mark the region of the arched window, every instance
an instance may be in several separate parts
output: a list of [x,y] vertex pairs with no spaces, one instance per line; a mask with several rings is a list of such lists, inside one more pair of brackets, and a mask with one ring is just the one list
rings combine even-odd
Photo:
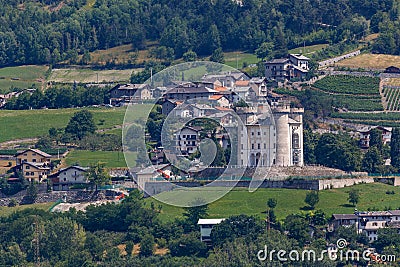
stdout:
[[299,134],[297,133],[293,133],[292,136],[292,145],[294,149],[299,149],[300,147]]

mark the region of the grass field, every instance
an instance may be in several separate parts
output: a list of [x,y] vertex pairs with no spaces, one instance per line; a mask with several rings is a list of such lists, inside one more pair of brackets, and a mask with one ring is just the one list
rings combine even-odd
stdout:
[[0,92],[7,92],[12,87],[24,89],[25,88],[30,88],[34,83],[40,89],[41,83],[41,79],[45,79],[45,74],[49,67],[45,66],[28,65],[26,66],[12,67],[0,68]]
[[353,68],[358,69],[356,68],[373,69],[384,69],[390,66],[395,66],[399,64],[400,60],[400,56],[389,55],[379,54],[361,54],[361,55],[340,61],[340,62],[336,63],[336,66]]
[[53,204],[53,202],[48,202],[50,203],[40,203],[27,205],[23,205],[14,207],[0,207],[0,217],[5,217],[10,215],[14,212],[16,212],[24,209],[31,208],[43,210],[49,210],[49,209]]
[[239,52],[230,52],[224,53],[225,60],[225,64],[231,67],[240,69],[243,67],[243,63],[246,63],[247,65],[252,64],[256,64],[259,60],[255,54],[248,53],[237,51]]
[[289,50],[289,53],[294,54],[302,54],[307,55],[309,56],[317,51],[321,50],[329,45],[327,44],[318,44],[316,45],[307,46],[303,47],[304,46],[300,47]]
[[[5,110],[0,110],[0,125],[2,125],[0,129],[0,142],[18,139],[38,137],[47,134],[49,129],[53,127],[56,128],[64,128],[74,113],[82,109],[59,109],[55,110],[23,110],[19,111]],[[111,128],[116,125],[122,125],[125,112],[125,108],[115,108],[111,109],[95,108],[88,109],[93,113],[95,123],[96,123],[99,129],[106,129]],[[100,120],[104,120],[103,124],[99,125]]]
[[65,83],[72,83],[75,81],[79,83],[85,83],[108,82],[129,82],[131,75],[134,72],[141,71],[141,69],[137,69],[133,70],[134,69],[120,70],[102,70],[80,69],[53,69],[51,74],[49,78],[49,81]]
[[[66,163],[68,166],[77,164],[81,166],[90,166],[91,164],[95,164],[99,162],[104,163],[106,168],[123,168],[127,167],[126,164],[123,152],[109,151],[96,151],[76,150],[72,150],[68,155],[66,159]],[[129,159],[132,168],[136,158],[136,153],[132,153],[132,155]]]
[[[104,65],[108,62],[113,61],[117,64],[128,64],[136,52],[129,43],[128,45],[123,45],[115,47],[105,50],[98,50],[90,53],[91,57],[90,63],[95,64]],[[138,56],[136,60],[135,63],[142,63],[149,60],[149,50],[137,50]],[[147,45],[148,48],[152,48],[158,44],[149,42]]]
[[[270,198],[276,198],[278,203],[275,212],[278,220],[284,219],[287,215],[291,214],[304,212],[303,209],[306,205],[304,201],[307,191],[305,190],[279,189],[259,189],[251,194],[245,189],[236,188],[222,198],[209,205],[209,218],[226,218],[233,215],[245,214],[250,215],[254,215],[261,218],[265,217],[266,202]],[[360,201],[357,207],[358,210],[363,211],[369,208],[374,210],[397,209],[400,207],[400,188],[378,183],[372,184],[362,184],[351,187],[360,190]],[[328,217],[335,213],[353,213],[355,208],[349,205],[347,199],[350,188],[343,188],[339,189],[324,190],[319,192],[319,202],[316,206],[316,209],[322,209]],[[170,221],[176,218],[182,217],[183,209],[161,203],[162,207],[162,211],[159,218],[164,221]],[[154,202],[156,207],[161,204],[153,198],[149,198],[145,200],[149,203]],[[169,194],[173,197],[179,197],[179,193],[173,191],[161,194]],[[393,195],[388,195],[385,191],[393,191],[396,193]]]
[[400,78],[389,78],[387,82],[386,81],[386,85],[393,86],[400,86]]

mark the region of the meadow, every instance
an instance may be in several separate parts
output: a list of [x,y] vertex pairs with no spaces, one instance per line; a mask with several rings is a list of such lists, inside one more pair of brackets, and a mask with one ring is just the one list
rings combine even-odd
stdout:
[[358,56],[342,60],[334,65],[341,67],[346,67],[356,69],[360,68],[365,69],[378,69],[382,70],[390,66],[396,66],[400,61],[400,56],[391,55],[377,54],[372,54],[366,53],[368,54],[362,54]]
[[102,70],[82,69],[78,69],[70,68],[68,69],[53,69],[50,76],[48,80],[52,82],[67,83],[72,83],[76,82],[81,83],[95,83],[108,82],[106,83],[115,82],[113,83],[122,82],[129,82],[131,76],[134,71],[137,72],[142,70],[140,69],[110,70]]
[[6,207],[0,206],[0,217],[6,217],[10,215],[15,212],[23,210],[29,208],[43,210],[48,211],[51,207],[53,204],[53,202],[48,202],[50,203],[41,203],[26,205],[17,206],[13,207]]
[[289,51],[290,54],[302,54],[308,56],[310,56],[317,51],[322,50],[322,49],[327,47],[329,45],[327,44],[318,44],[316,45],[312,45],[303,47],[303,46],[298,47],[290,50]]
[[[18,139],[39,137],[47,134],[49,129],[53,127],[56,128],[65,128],[74,113],[83,109],[75,108],[70,109],[42,110],[0,110],[0,123],[2,126],[0,129],[0,142]],[[125,112],[125,108],[89,108],[88,110],[93,113],[95,123],[99,129],[108,129],[118,125],[122,125]]]
[[42,83],[42,79],[45,79],[46,71],[48,70],[48,66],[27,65],[25,66],[0,68],[0,94],[1,92],[5,93],[9,91],[11,87],[23,89],[27,88],[31,88],[34,84],[38,88],[40,88]]
[[[308,190],[295,190],[291,189],[261,188],[251,193],[245,188],[235,188],[223,197],[209,205],[209,218],[226,218],[230,216],[242,214],[253,215],[260,218],[265,218],[266,204],[269,198],[276,198],[278,204],[275,211],[278,220],[283,220],[287,215],[308,212],[304,200]],[[369,209],[377,210],[396,209],[400,208],[400,188],[380,183],[366,184],[355,185],[351,187],[360,191],[360,200],[356,208],[361,211],[365,211]],[[354,213],[354,207],[350,205],[347,200],[350,187],[345,188],[325,190],[319,192],[319,202],[315,208],[323,210],[328,218],[333,214],[342,213]],[[153,198],[149,198],[145,200],[149,204],[154,201],[155,207],[162,206],[160,217],[163,221],[170,221],[183,216],[184,209],[168,205],[160,202]],[[163,192],[162,194],[169,194],[169,197],[179,197],[179,191]],[[386,194],[387,191],[394,191],[396,194]]]
[[[97,162],[104,163],[105,168],[127,168],[123,152],[119,151],[98,151],[76,150],[72,150],[67,156],[65,161],[68,166],[77,164],[81,166],[88,166],[99,163]],[[135,166],[136,153],[131,153],[131,156],[128,156],[131,167]]]

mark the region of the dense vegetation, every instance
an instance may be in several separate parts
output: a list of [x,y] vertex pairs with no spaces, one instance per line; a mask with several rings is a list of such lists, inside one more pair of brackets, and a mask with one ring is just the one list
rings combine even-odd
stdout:
[[[327,233],[323,230],[328,222],[326,214],[321,210],[305,211],[287,216],[282,220],[277,221],[273,214],[276,207],[282,204],[275,199],[269,199],[267,208],[269,215],[270,229],[267,231],[266,222],[254,216],[242,215],[232,215],[213,229],[211,234],[212,246],[208,247],[199,240],[199,231],[196,223],[198,219],[208,217],[208,205],[185,209],[184,216],[167,223],[158,219],[164,208],[155,204],[147,205],[138,192],[134,192],[120,204],[106,204],[96,207],[90,205],[85,213],[72,210],[63,214],[51,213],[39,210],[26,209],[0,218],[2,234],[0,238],[0,266],[32,266],[40,262],[41,266],[194,266],[263,266],[269,261],[274,266],[287,266],[287,262],[280,262],[276,256],[271,260],[260,262],[257,256],[258,251],[264,249],[264,245],[271,249],[289,251],[293,249],[300,251],[305,248],[314,249],[319,253],[326,248],[326,241],[333,243],[340,238],[345,238],[353,249],[360,249],[369,243],[364,235],[357,235],[354,228],[339,228],[335,231]],[[379,230],[384,239],[380,239],[373,244],[379,253],[390,251],[398,257],[398,235],[388,230]],[[340,262],[330,261],[327,256],[324,261],[309,261],[289,262],[296,266],[341,266],[352,261]],[[311,226],[313,230],[313,236],[308,232]]]
[[80,59],[84,64],[87,60],[89,51],[113,47],[123,44],[132,44],[134,50],[145,48],[148,40],[158,41],[163,48],[166,57],[181,57],[184,53],[192,50],[199,55],[210,55],[220,47],[224,50],[255,50],[264,43],[271,44],[274,52],[269,56],[286,54],[288,48],[296,47],[302,44],[335,43],[359,39],[368,32],[367,20],[371,20],[371,30],[384,32],[376,46],[376,51],[387,52],[398,52],[398,33],[388,29],[396,28],[399,10],[396,1],[390,0],[371,1],[365,0],[350,1],[344,0],[333,2],[328,0],[292,1],[274,1],[244,0],[242,6],[231,0],[210,1],[206,0],[175,1],[155,0],[150,1],[134,0],[97,0],[88,5],[86,0],[73,0],[69,1],[55,0],[26,1],[16,0],[1,0],[0,22],[0,65],[56,63],[66,60],[76,64],[79,59],[78,53],[84,56]]
[[332,93],[339,94],[362,95],[379,95],[379,77],[361,77],[342,75],[335,75],[326,77],[314,83],[315,87],[327,92]]

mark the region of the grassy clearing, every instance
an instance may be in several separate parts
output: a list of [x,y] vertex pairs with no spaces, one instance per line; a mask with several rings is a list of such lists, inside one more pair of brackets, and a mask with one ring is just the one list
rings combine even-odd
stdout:
[[[225,218],[234,215],[245,214],[250,215],[254,215],[261,218],[265,218],[265,213],[266,203],[269,198],[276,198],[278,202],[275,212],[278,220],[284,219],[287,215],[295,213],[301,213],[306,205],[304,201],[307,191],[305,190],[279,189],[259,189],[252,193],[243,188],[236,188],[220,199],[209,205],[209,218]],[[369,209],[382,210],[390,208],[395,209],[400,208],[400,188],[378,183],[372,184],[363,184],[352,186],[360,191],[360,201],[356,208],[361,211]],[[355,208],[349,205],[347,199],[350,188],[343,188],[339,189],[324,190],[319,193],[320,200],[315,209],[321,209],[329,216],[336,213],[353,213]],[[164,204],[159,202],[153,198],[148,198],[145,202],[154,202],[156,207],[160,204],[162,205],[162,211],[159,218],[164,221],[170,221],[176,218],[182,217],[183,209]],[[178,192],[173,191],[162,194],[169,194],[173,197],[180,197]],[[396,193],[393,195],[388,195],[385,191],[393,191]]]
[[133,70],[134,69],[120,70],[102,70],[80,69],[53,69],[51,74],[49,78],[49,81],[65,83],[74,83],[75,81],[79,83],[85,83],[108,82],[130,82],[131,73],[141,71],[141,69],[137,69]]
[[[148,42],[147,45],[148,49],[136,51],[130,44],[124,45],[119,46],[104,50],[98,50],[90,53],[91,57],[90,65],[91,64],[104,65],[108,62],[114,62],[117,64],[138,63],[139,64],[149,60],[149,49],[157,46],[159,44],[156,42]],[[137,59],[133,62],[132,58],[135,57],[136,52],[137,54],[138,52]]]
[[230,52],[224,53],[225,60],[225,64],[231,67],[235,68],[239,68],[239,69],[243,67],[243,63],[246,63],[247,65],[252,64],[256,64],[259,60],[255,54],[248,53],[237,51],[239,52]]
[[23,205],[14,207],[0,207],[0,217],[6,217],[10,215],[15,212],[29,208],[31,208],[43,210],[49,210],[49,209],[53,204],[53,202],[48,202],[50,203],[40,203],[27,205]]
[[[4,110],[0,110],[0,131],[0,142],[25,138],[32,138],[41,136],[47,134],[49,129],[53,127],[56,128],[64,128],[74,113],[82,109],[58,109],[56,110],[23,110],[19,111]],[[99,129],[108,129],[118,125],[122,125],[125,112],[125,108],[115,108],[111,109],[99,108],[90,108],[89,111],[93,112],[94,119]],[[100,125],[100,120],[104,120],[104,124]]]
[[299,54],[310,55],[322,49],[327,47],[329,45],[327,44],[318,44],[316,45],[307,46],[303,47],[299,47],[289,50],[289,53],[294,54]]
[[[127,167],[126,164],[123,152],[111,151],[96,151],[76,150],[72,150],[68,155],[66,159],[66,163],[68,166],[77,164],[81,166],[90,166],[91,164],[95,164],[99,162],[104,163],[106,168],[123,168]],[[129,161],[131,166],[135,165],[136,153],[132,153],[132,155],[129,155]]]
[[345,59],[337,63],[336,62],[336,66],[352,68],[356,69],[360,68],[369,69],[384,69],[390,66],[396,66],[399,64],[400,60],[400,56],[389,55],[379,54],[361,54],[361,55],[347,59]]
[[35,85],[41,85],[41,79],[45,79],[45,74],[48,69],[48,66],[25,65],[25,66],[0,68],[0,91],[7,92],[11,87],[18,88],[29,88]]

